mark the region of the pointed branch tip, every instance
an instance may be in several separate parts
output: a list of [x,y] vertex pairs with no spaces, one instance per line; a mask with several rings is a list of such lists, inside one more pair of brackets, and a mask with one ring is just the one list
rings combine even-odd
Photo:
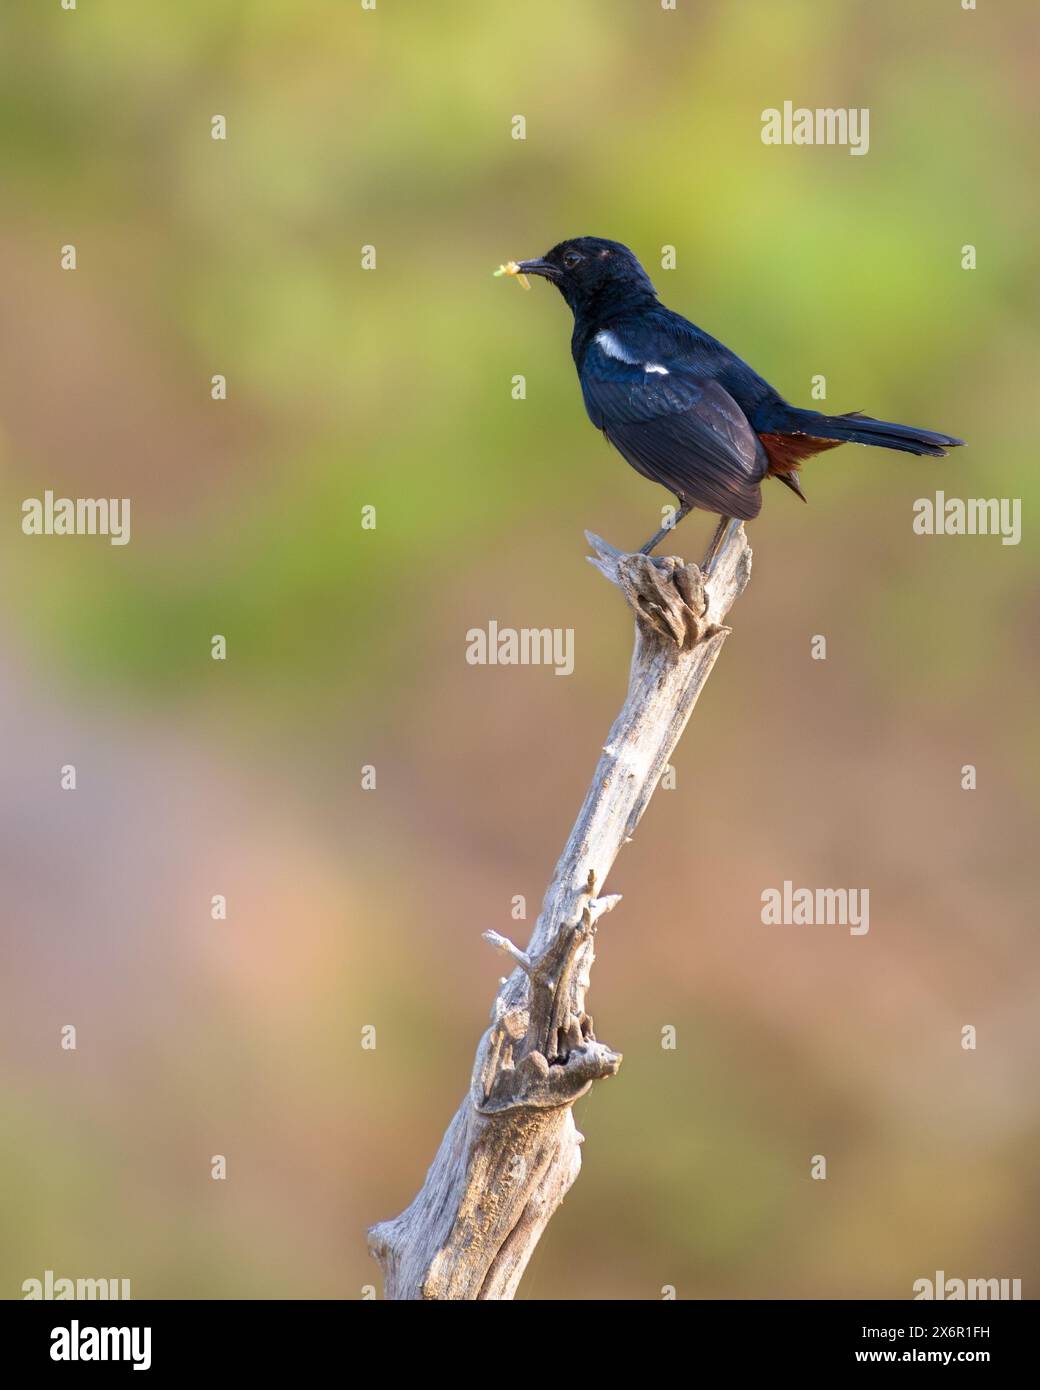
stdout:
[[524,971],[530,974],[532,969],[532,963],[529,956],[519,948],[508,938],[492,930],[488,930],[482,933],[482,938],[496,949],[511,957]]

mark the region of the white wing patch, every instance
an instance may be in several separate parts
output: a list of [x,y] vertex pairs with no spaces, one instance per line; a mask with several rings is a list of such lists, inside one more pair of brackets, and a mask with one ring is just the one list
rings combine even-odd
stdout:
[[653,363],[640,363],[638,358],[633,356],[627,351],[614,334],[607,330],[601,330],[595,337],[595,341],[606,355],[630,365],[642,365],[645,373],[654,373],[666,376],[670,374],[666,367]]
[[607,330],[603,330],[596,334],[595,341],[607,355],[630,365],[639,365],[638,359],[629,354],[613,333]]

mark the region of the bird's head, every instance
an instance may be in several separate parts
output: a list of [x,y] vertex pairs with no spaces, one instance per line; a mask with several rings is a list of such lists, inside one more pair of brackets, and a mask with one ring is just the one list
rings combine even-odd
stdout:
[[597,237],[581,237],[561,242],[542,257],[516,263],[517,273],[542,276],[555,284],[576,316],[599,316],[631,303],[648,303],[656,301],[656,293],[651,281],[633,253],[621,243]]

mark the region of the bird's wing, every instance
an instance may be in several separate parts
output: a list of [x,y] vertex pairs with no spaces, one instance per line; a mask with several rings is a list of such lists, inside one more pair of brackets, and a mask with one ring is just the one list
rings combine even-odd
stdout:
[[611,333],[600,333],[589,347],[579,373],[588,416],[639,473],[665,486],[682,500],[714,512],[747,520],[757,515],[761,506],[760,484],[768,469],[768,459],[761,443],[740,407],[724,387],[693,365],[671,357],[662,361],[646,356]]

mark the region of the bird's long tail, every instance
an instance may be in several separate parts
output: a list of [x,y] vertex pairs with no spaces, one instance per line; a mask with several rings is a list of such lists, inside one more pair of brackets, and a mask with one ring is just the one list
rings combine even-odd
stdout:
[[857,412],[838,416],[828,416],[814,411],[791,408],[787,429],[820,439],[858,443],[907,452],[919,455],[944,456],[948,449],[962,445],[965,441],[951,436],[910,426],[878,420]]

